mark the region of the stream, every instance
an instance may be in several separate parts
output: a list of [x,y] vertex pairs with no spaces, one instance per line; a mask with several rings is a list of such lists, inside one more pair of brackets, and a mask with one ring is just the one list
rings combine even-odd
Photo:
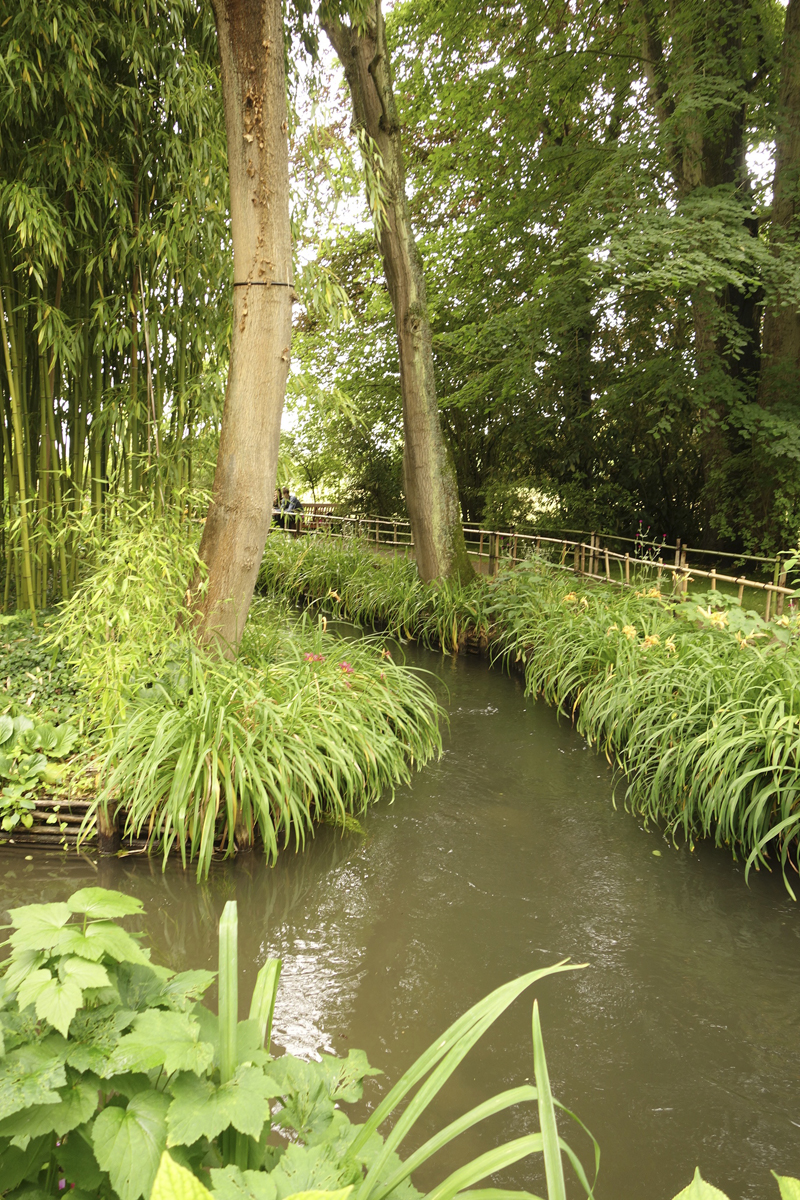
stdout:
[[[0,851],[0,908],[63,897],[92,882],[134,893],[147,907],[143,924],[157,959],[176,969],[216,965],[216,923],[226,899],[238,899],[242,1009],[247,1009],[256,972],[268,954],[284,960],[273,1041],[302,1056],[361,1047],[385,1075],[367,1082],[362,1116],[439,1033],[474,1002],[510,977],[569,957],[586,969],[546,980],[516,1003],[468,1056],[420,1125],[415,1142],[495,1092],[532,1079],[531,1002],[538,996],[553,1091],[594,1133],[603,1151],[596,1200],[669,1200],[690,1181],[695,1167],[735,1200],[778,1200],[770,1170],[800,1176],[800,911],[775,875],[753,873],[746,887],[741,863],[709,846],[676,849],[625,811],[621,787],[614,808],[612,771],[552,709],[524,698],[522,683],[470,656],[452,659],[414,650],[411,660],[435,674],[451,719],[443,757],[365,815],[363,837],[322,827],[304,853],[286,852],[271,870],[256,856],[215,866],[204,885],[174,862],[163,875],[158,860],[35,853],[31,862],[9,847]],[[460,1163],[499,1142],[539,1128],[535,1112],[516,1110],[463,1137],[415,1178],[418,1187],[430,1186]],[[542,1162],[531,1159],[504,1173],[501,1183],[543,1194]],[[590,1169],[593,1154],[586,1135],[562,1116],[559,1129]]]

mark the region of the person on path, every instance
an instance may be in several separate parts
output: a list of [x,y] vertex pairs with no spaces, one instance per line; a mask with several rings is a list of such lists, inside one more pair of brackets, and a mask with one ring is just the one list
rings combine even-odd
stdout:
[[282,512],[281,493],[280,489],[276,487],[274,492],[272,510],[272,524],[284,528],[284,517]]
[[284,520],[284,527],[287,531],[291,531],[296,538],[299,533],[299,516],[293,515],[304,512],[304,506],[296,495],[291,492],[289,486],[284,486],[282,494],[283,498],[281,508]]

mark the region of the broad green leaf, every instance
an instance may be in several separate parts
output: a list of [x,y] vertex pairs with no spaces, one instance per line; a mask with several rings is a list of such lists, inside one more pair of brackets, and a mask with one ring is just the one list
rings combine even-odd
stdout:
[[70,980],[81,988],[100,988],[108,986],[110,981],[107,971],[101,964],[76,956],[61,959],[59,966],[59,974],[63,981]]
[[70,1027],[69,1047],[66,1060],[67,1064],[81,1071],[91,1070],[100,1076],[104,1075],[107,1062],[117,1045],[121,1033],[132,1023],[135,1013],[129,1010],[116,1008],[113,1004],[94,1009],[82,1009],[75,1016]]
[[58,947],[63,952],[67,950],[82,957],[98,959],[105,953],[117,961],[150,966],[148,956],[130,934],[109,920],[98,920],[88,925],[85,934],[76,939],[70,930],[63,937]]
[[91,919],[104,918],[117,918],[127,915],[135,915],[142,912],[144,906],[140,900],[116,891],[98,887],[88,887],[75,892],[66,902],[71,912],[84,914]]
[[35,748],[41,749],[46,753],[50,753],[58,740],[54,726],[48,723],[44,723],[37,726],[35,730],[33,743]]
[[16,949],[52,950],[58,943],[63,934],[63,929],[73,915],[67,905],[62,903],[34,904],[10,911],[11,923],[15,931],[11,934],[10,943]]
[[78,924],[70,924],[64,928],[56,946],[57,952],[65,955],[69,954],[82,957],[91,961],[97,961],[102,958],[106,951],[105,947],[100,939],[96,937],[90,939]]
[[728,1197],[717,1188],[703,1180],[698,1167],[691,1183],[676,1196],[673,1200],[728,1200]]
[[773,1170],[772,1174],[778,1182],[781,1200],[800,1200],[800,1182],[797,1178],[791,1177],[779,1176]]
[[363,1094],[363,1081],[366,1077],[379,1075],[383,1073],[380,1069],[370,1067],[365,1052],[358,1049],[350,1049],[347,1056],[343,1059],[328,1055],[322,1055],[322,1069],[326,1087],[331,1098],[336,1102],[354,1103],[361,1099]]
[[18,1008],[22,1011],[35,1003],[45,986],[52,981],[53,977],[50,971],[43,967],[29,973],[18,989],[17,998]]
[[161,996],[164,1002],[177,1011],[185,1011],[200,999],[216,977],[216,973],[206,970],[197,969],[183,972],[176,975],[163,985]]
[[51,1136],[43,1136],[30,1141],[24,1149],[13,1146],[0,1148],[0,1160],[2,1164],[2,1180],[0,1184],[5,1192],[17,1187],[29,1175],[36,1175],[50,1156],[52,1140]]
[[210,1200],[211,1194],[200,1181],[189,1170],[175,1162],[168,1152],[164,1151],[162,1155],[149,1200]]
[[78,737],[78,730],[67,724],[63,724],[56,727],[55,731],[56,739],[55,744],[49,749],[48,753],[53,757],[62,758],[70,753]]
[[270,1175],[260,1171],[242,1170],[235,1165],[219,1169],[211,1168],[212,1194],[215,1200],[276,1200],[277,1194],[275,1184]]
[[35,1004],[36,1013],[41,1019],[46,1020],[67,1038],[70,1022],[82,1004],[83,997],[81,989],[74,981],[68,979],[63,982],[53,978],[42,987],[38,994]]
[[283,1105],[276,1118],[276,1124],[296,1130],[305,1141],[321,1137],[332,1121],[334,1113],[334,1103],[328,1092],[326,1074],[322,1063],[301,1060],[290,1056],[284,1056],[271,1062],[266,1070],[283,1100]]
[[73,1130],[68,1138],[61,1140],[57,1153],[57,1160],[65,1174],[67,1183],[79,1185],[91,1192],[98,1188],[102,1179],[102,1173],[90,1143],[81,1131]]
[[147,1071],[162,1064],[167,1074],[177,1071],[191,1071],[198,1075],[204,1074],[213,1061],[213,1046],[199,1040],[199,1023],[187,1014],[151,1009],[136,1016],[132,1031],[121,1038],[103,1074],[109,1075],[131,1071]]
[[66,1086],[67,1081],[62,1059],[46,1042],[23,1045],[10,1052],[0,1062],[0,1119],[18,1111],[36,1105],[60,1104],[62,1098],[56,1089]]
[[290,1196],[308,1192],[326,1192],[337,1191],[360,1180],[361,1172],[357,1164],[329,1143],[324,1142],[310,1147],[290,1143],[277,1166],[270,1174],[276,1186],[278,1200],[286,1200]]
[[27,976],[42,965],[46,959],[46,955],[41,951],[33,949],[16,949],[8,963],[8,968],[4,977],[4,981],[7,992],[15,991]]
[[193,1075],[180,1075],[172,1085],[173,1100],[167,1119],[169,1134],[167,1144],[171,1146],[190,1145],[203,1136],[212,1139],[231,1125],[241,1132],[257,1140],[269,1115],[269,1098],[278,1094],[272,1082],[257,1067],[241,1066],[228,1083],[218,1086],[206,1079],[199,1079]]
[[98,1106],[98,1080],[77,1078],[60,1090],[60,1104],[47,1103],[27,1108],[4,1119],[0,1124],[0,1137],[13,1137],[22,1135],[36,1137],[53,1132],[61,1137],[90,1119]]
[[0,716],[0,745],[4,745],[14,736],[14,724],[12,718],[6,714]]
[[170,1100],[161,1093],[146,1091],[132,1097],[126,1109],[108,1105],[96,1118],[92,1131],[92,1141],[97,1162],[102,1169],[108,1171],[111,1183],[121,1200],[137,1200],[150,1195],[166,1140],[166,1115]]

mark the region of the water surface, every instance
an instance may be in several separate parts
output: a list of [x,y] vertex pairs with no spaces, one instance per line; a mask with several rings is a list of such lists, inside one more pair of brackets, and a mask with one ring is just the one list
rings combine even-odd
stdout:
[[[590,1127],[603,1148],[597,1200],[669,1200],[690,1181],[695,1165],[734,1200],[775,1200],[778,1191],[768,1169],[800,1176],[800,913],[777,879],[760,874],[746,888],[742,871],[725,852],[676,850],[612,803],[612,772],[551,709],[524,699],[521,683],[471,658],[452,660],[419,653],[417,660],[446,684],[450,723],[445,755],[365,817],[365,838],[322,828],[305,854],[286,853],[273,870],[256,858],[215,866],[207,883],[147,859],[102,860],[37,853],[31,863],[7,848],[0,858],[0,906],[62,897],[91,881],[140,895],[148,910],[144,925],[158,959],[178,969],[216,964],[216,923],[227,898],[239,900],[242,1007],[247,1006],[256,971],[268,954],[281,956],[285,967],[275,1022],[277,1044],[304,1055],[361,1046],[386,1076],[368,1084],[366,1108],[455,1017],[498,984],[525,971],[570,957],[587,969],[544,982],[537,990],[554,1093]],[[522,998],[469,1056],[430,1114],[424,1135],[490,1094],[531,1078],[530,997]],[[467,1136],[416,1181],[430,1185],[467,1157],[536,1127],[535,1114],[519,1111]],[[506,1184],[542,1192],[543,1180],[536,1164],[521,1164],[503,1176]],[[565,1128],[563,1134],[590,1159],[584,1135]]]

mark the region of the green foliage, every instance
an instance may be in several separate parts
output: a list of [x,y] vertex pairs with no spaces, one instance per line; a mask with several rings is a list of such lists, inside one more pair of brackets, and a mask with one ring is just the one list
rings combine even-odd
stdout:
[[396,663],[373,641],[344,642],[313,620],[296,621],[284,606],[262,602],[254,604],[236,662],[204,654],[194,643],[191,614],[184,608],[187,583],[199,569],[193,535],[178,518],[158,522],[133,520],[96,550],[96,570],[73,594],[50,637],[63,654],[69,653],[98,725],[105,760],[95,807],[120,798],[127,810],[127,830],[145,834],[166,856],[177,846],[184,862],[196,858],[199,875],[207,872],[216,840],[228,855],[259,837],[268,858],[274,860],[281,845],[302,846],[316,822],[328,818],[342,825],[439,751],[438,706],[422,676]]
[[[534,1027],[536,1087],[519,1087],[485,1102],[430,1138],[403,1163],[398,1153],[425,1111],[476,1041],[521,993],[543,978],[571,968],[565,963],[532,972],[497,989],[448,1028],[391,1089],[363,1125],[352,1124],[342,1106],[361,1100],[364,1080],[375,1073],[360,1050],[307,1063],[288,1055],[273,1059],[264,1045],[262,1018],[273,1003],[277,973],[268,963],[260,974],[249,1019],[241,1022],[222,1002],[218,1018],[199,999],[213,980],[211,972],[174,973],[152,964],[147,950],[114,920],[141,913],[140,902],[103,888],[86,888],[64,903],[31,905],[11,911],[10,949],[0,993],[0,1189],[9,1199],[58,1196],[65,1187],[98,1200],[295,1200],[349,1200],[416,1200],[410,1174],[450,1141],[487,1117],[536,1100],[548,1115],[546,1132],[528,1134],[483,1155],[451,1174],[430,1194],[447,1199],[501,1167],[545,1149],[551,1163],[566,1152],[586,1193],[591,1191],[578,1159],[558,1136],[538,1024]],[[219,994],[235,996],[238,973],[235,944],[236,906],[230,903],[221,923]],[[228,1024],[235,1035],[230,1057]],[[276,1145],[271,1132],[284,1135]]]
[[33,630],[26,614],[17,614],[0,619],[0,672],[2,707],[16,716],[25,710],[29,715],[33,713],[56,724],[77,720],[83,705],[80,683],[66,653],[62,649],[54,653],[47,640],[54,617],[50,612],[41,615],[39,632]]
[[57,784],[63,776],[64,767],[47,760],[64,758],[70,753],[78,737],[78,731],[69,725],[54,726],[47,722],[36,721],[25,715],[12,716],[5,714],[0,717],[0,815],[0,828],[7,832],[12,830],[21,822],[24,827],[31,828],[34,803],[31,793],[45,784]]
[[677,603],[653,589],[638,591],[584,583],[536,556],[492,579],[478,579],[467,588],[421,585],[413,564],[401,558],[382,558],[362,543],[319,537],[292,544],[275,539],[263,557],[262,586],[362,623],[379,624],[395,634],[452,651],[466,644],[492,644],[495,655],[524,668],[527,693],[542,696],[576,723],[577,730],[624,771],[626,801],[633,810],[693,845],[696,838],[712,837],[746,859],[746,873],[778,858],[788,890],[794,895],[785,871],[789,860],[800,865],[800,773],[795,756],[800,710],[800,620],[790,614],[769,623],[717,590]]

